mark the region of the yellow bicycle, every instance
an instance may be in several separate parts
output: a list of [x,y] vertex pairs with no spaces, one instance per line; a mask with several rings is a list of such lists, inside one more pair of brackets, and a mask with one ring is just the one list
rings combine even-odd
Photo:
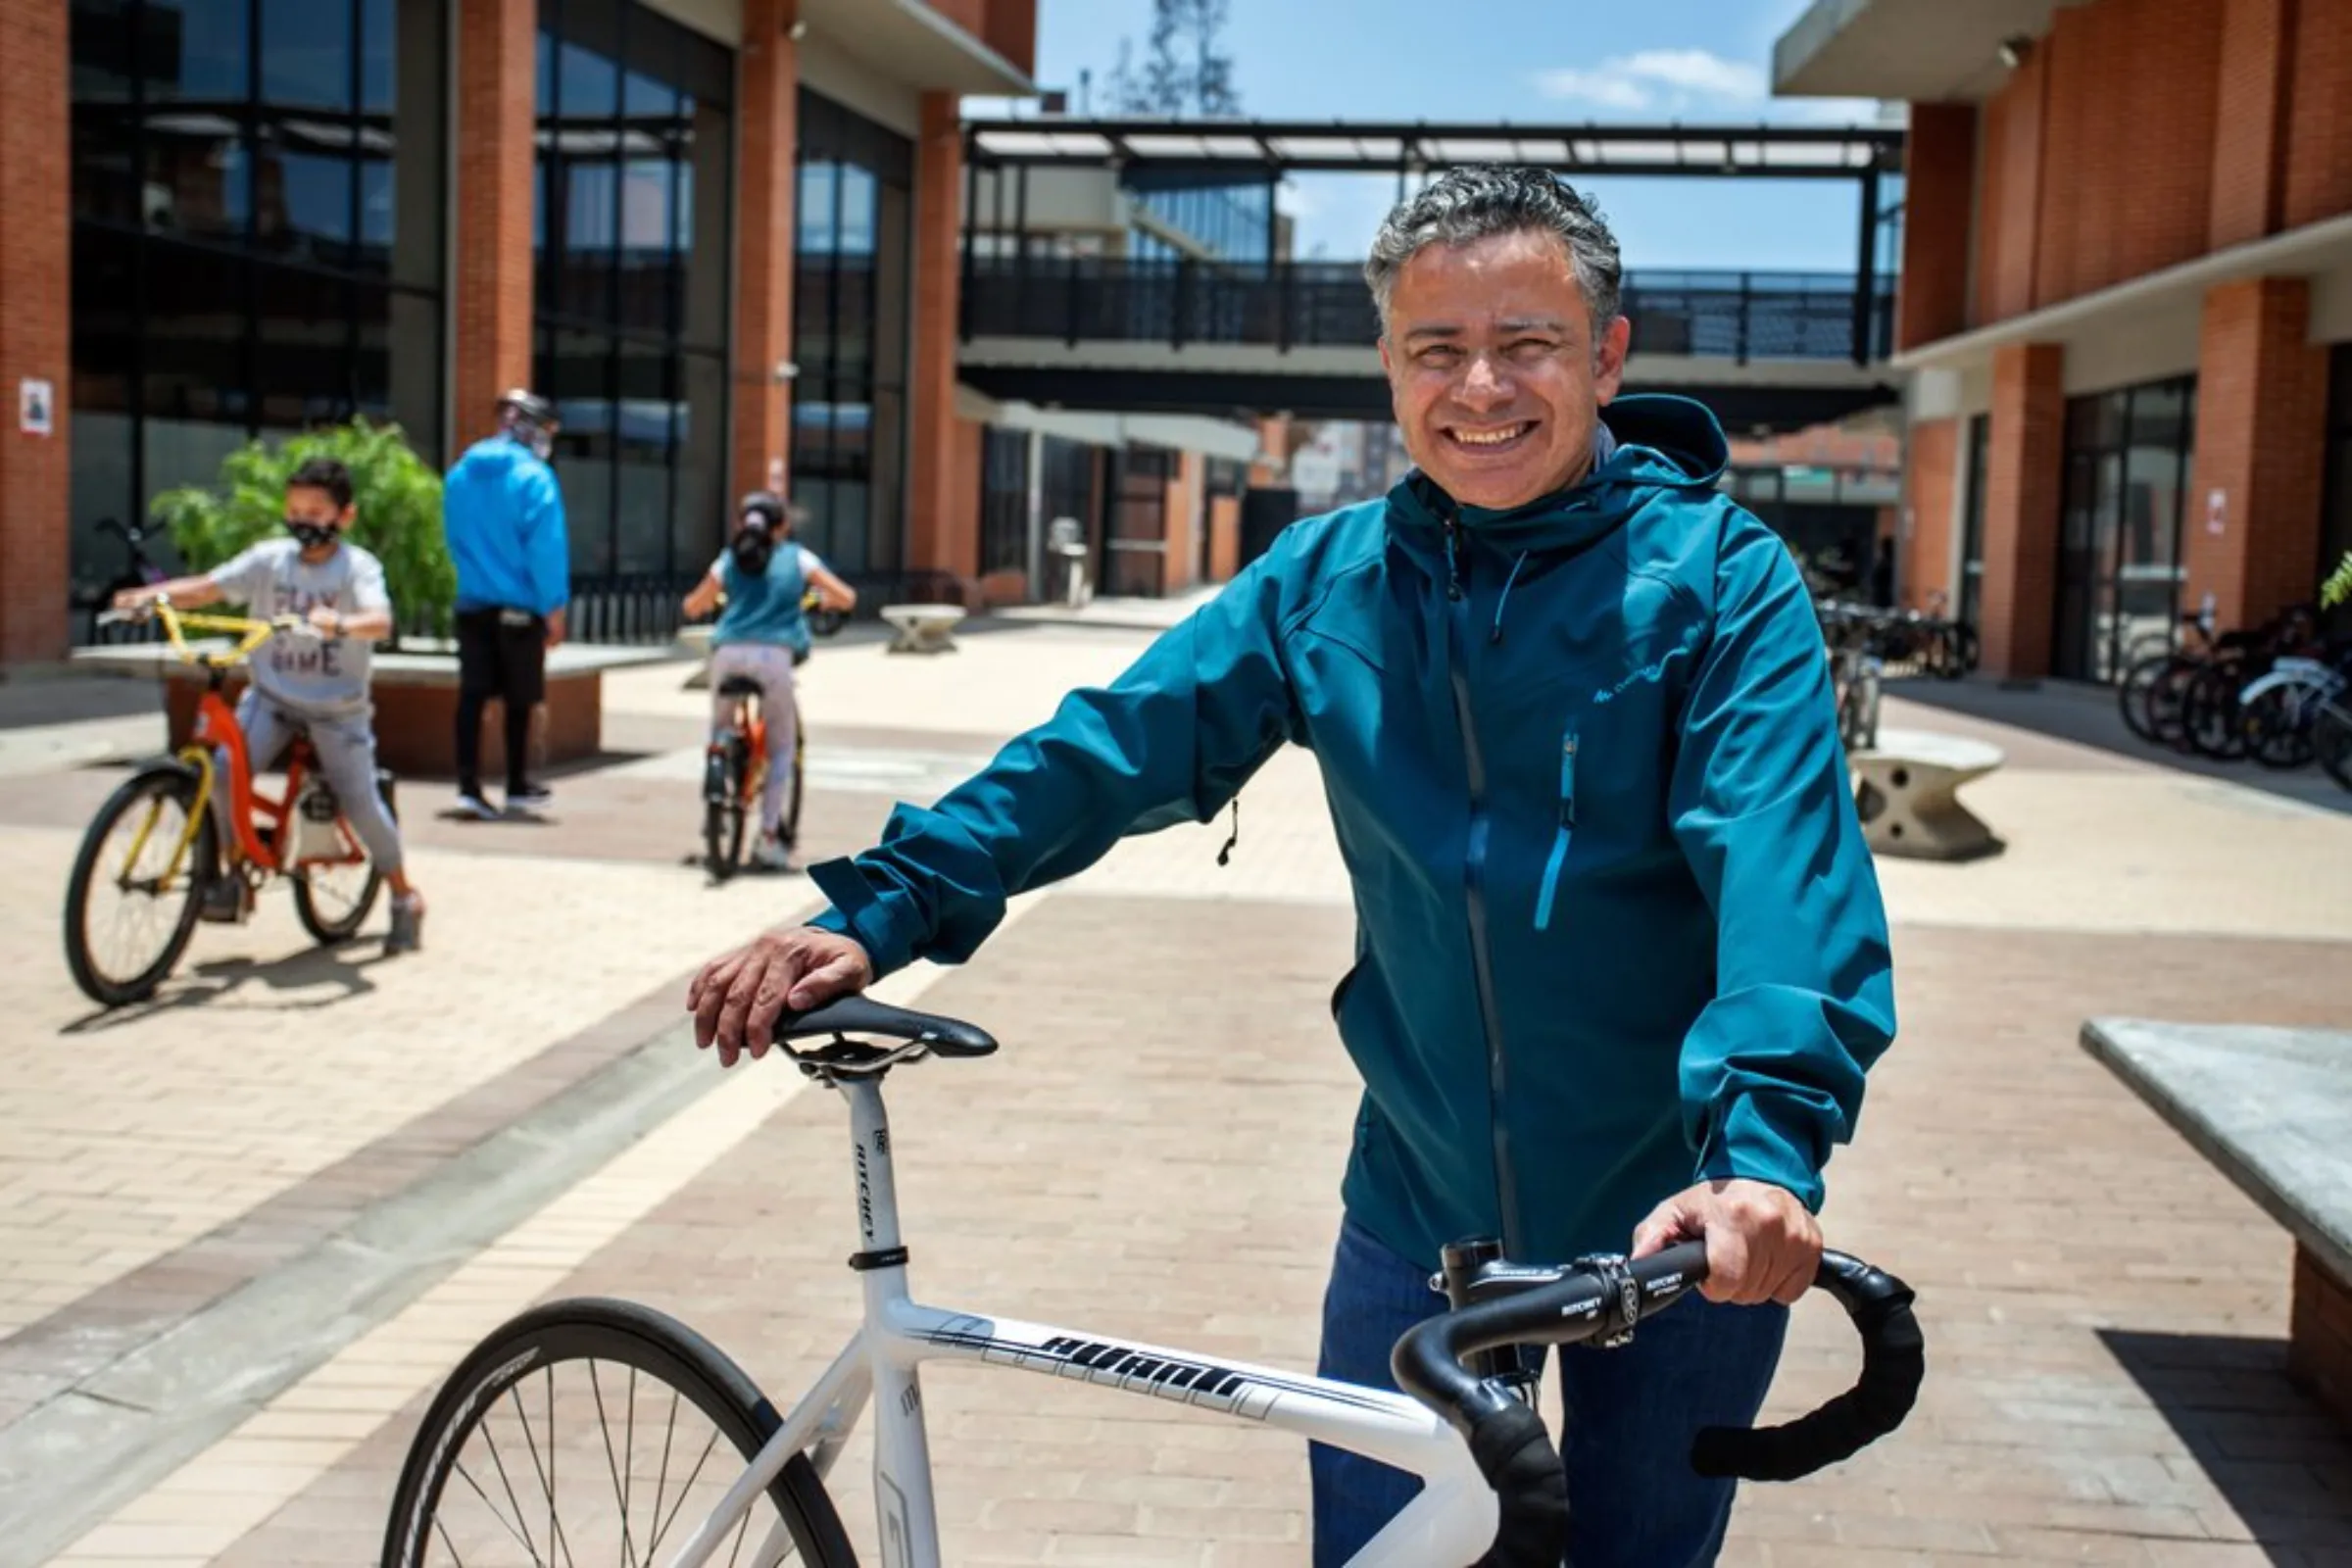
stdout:
[[[371,909],[382,883],[318,765],[307,736],[297,735],[287,753],[285,789],[274,798],[256,791],[246,736],[223,693],[228,674],[273,635],[317,636],[307,621],[290,615],[269,620],[182,612],[159,601],[154,608],[175,656],[208,673],[190,740],[174,755],[146,761],[104,803],[86,833],[70,877],[65,909],[65,941],[70,968],[80,990],[104,1006],[119,1006],[150,997],[183,956],[201,911],[205,887],[219,875],[238,879],[245,906],[273,874],[292,878],[297,915],[314,939],[328,946],[354,937]],[[213,800],[226,787],[232,839],[224,860]],[[181,634],[188,629],[235,638],[227,649],[195,650]],[[393,778],[379,767],[377,783],[396,818]],[[107,612],[99,622],[137,618],[141,612]],[[227,777],[220,778],[217,754],[227,759]]]

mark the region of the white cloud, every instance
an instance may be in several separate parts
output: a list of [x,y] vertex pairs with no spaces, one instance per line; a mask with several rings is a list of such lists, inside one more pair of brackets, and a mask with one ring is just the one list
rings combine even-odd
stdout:
[[1848,122],[1872,119],[1876,106],[1867,100],[1774,99],[1762,67],[1693,48],[1645,50],[1606,59],[1592,67],[1561,68],[1538,73],[1537,85],[1546,96],[1603,111],[1632,114],[1717,115]]

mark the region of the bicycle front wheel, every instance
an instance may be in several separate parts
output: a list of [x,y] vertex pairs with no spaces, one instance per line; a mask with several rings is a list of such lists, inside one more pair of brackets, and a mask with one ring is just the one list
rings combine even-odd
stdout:
[[[773,1407],[729,1358],[687,1327],[651,1308],[624,1301],[584,1298],[549,1303],[520,1314],[483,1341],[445,1383],[416,1433],[395,1494],[381,1559],[385,1568],[496,1568],[499,1564],[664,1563],[712,1516],[721,1497],[781,1421]],[[855,1568],[854,1550],[808,1456],[796,1453],[719,1544],[711,1563],[750,1568],[796,1562],[813,1568]]]
[[70,875],[64,917],[68,965],[79,989],[102,1006],[119,1006],[149,998],[184,954],[198,917],[201,879],[216,858],[215,823],[199,800],[196,775],[176,765],[160,763],[134,774],[108,799],[90,824]]

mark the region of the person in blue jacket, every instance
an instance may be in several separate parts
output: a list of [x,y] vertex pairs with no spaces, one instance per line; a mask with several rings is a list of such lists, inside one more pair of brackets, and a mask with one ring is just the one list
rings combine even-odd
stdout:
[[[699,1044],[761,1055],[782,1010],[801,1011],[916,959],[968,959],[1018,893],[1083,870],[1125,835],[1212,818],[1277,748],[1297,743],[1318,759],[1358,910],[1357,959],[1335,993],[1336,1025],[1365,1083],[1343,1185],[1345,1216],[1326,1292],[1321,1371],[1390,1387],[1389,1352],[1405,1327],[1444,1307],[1429,1283],[1446,1242],[1495,1235],[1513,1260],[1542,1264],[1704,1237],[1710,1278],[1623,1348],[1561,1353],[1574,1564],[1664,1568],[1714,1561],[1733,1506],[1732,1485],[1696,1476],[1686,1455],[1700,1426],[1753,1422],[1779,1359],[1787,1313],[1818,1268],[1825,1163],[1854,1132],[1867,1073],[1895,1034],[1889,935],[1838,735],[1826,650],[1803,579],[1780,538],[1717,489],[1728,446],[1708,410],[1674,396],[1618,396],[1628,345],[1617,244],[1589,205],[1544,171],[1487,168],[1447,172],[1391,214],[1366,263],[1396,416],[1415,467],[1386,498],[1302,520],[1105,689],[1080,691],[932,808],[898,807],[873,850],[810,868],[831,908],[711,961],[689,988]],[[1317,1446],[1311,1455],[1315,1563],[1341,1564],[1412,1495],[1415,1479]]]
[[544,699],[545,654],[564,640],[570,566],[562,490],[549,461],[560,422],[551,402],[519,387],[507,392],[498,403],[499,432],[470,446],[445,476],[442,505],[445,536],[458,577],[455,617],[460,668],[460,697],[456,720],[456,756],[461,809],[485,820],[502,814],[486,799],[479,774],[481,720],[490,697],[503,700],[508,810],[546,805],[552,792],[529,778],[526,764],[533,710]]

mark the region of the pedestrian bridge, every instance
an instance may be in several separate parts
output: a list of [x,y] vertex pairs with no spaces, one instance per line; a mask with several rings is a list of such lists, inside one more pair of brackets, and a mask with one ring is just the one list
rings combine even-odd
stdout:
[[[958,378],[990,397],[1076,409],[1224,415],[1282,412],[1317,418],[1384,417],[1390,405],[1376,351],[1377,317],[1359,269],[1350,264],[1288,261],[1237,264],[1192,257],[1164,260],[966,255],[962,291]],[[1636,270],[1625,279],[1622,308],[1634,323],[1627,391],[1680,391],[1705,401],[1731,430],[1797,428],[1898,400],[1897,382],[1885,368],[1891,329],[1892,276],[1881,273],[1858,284],[1855,274]]]

